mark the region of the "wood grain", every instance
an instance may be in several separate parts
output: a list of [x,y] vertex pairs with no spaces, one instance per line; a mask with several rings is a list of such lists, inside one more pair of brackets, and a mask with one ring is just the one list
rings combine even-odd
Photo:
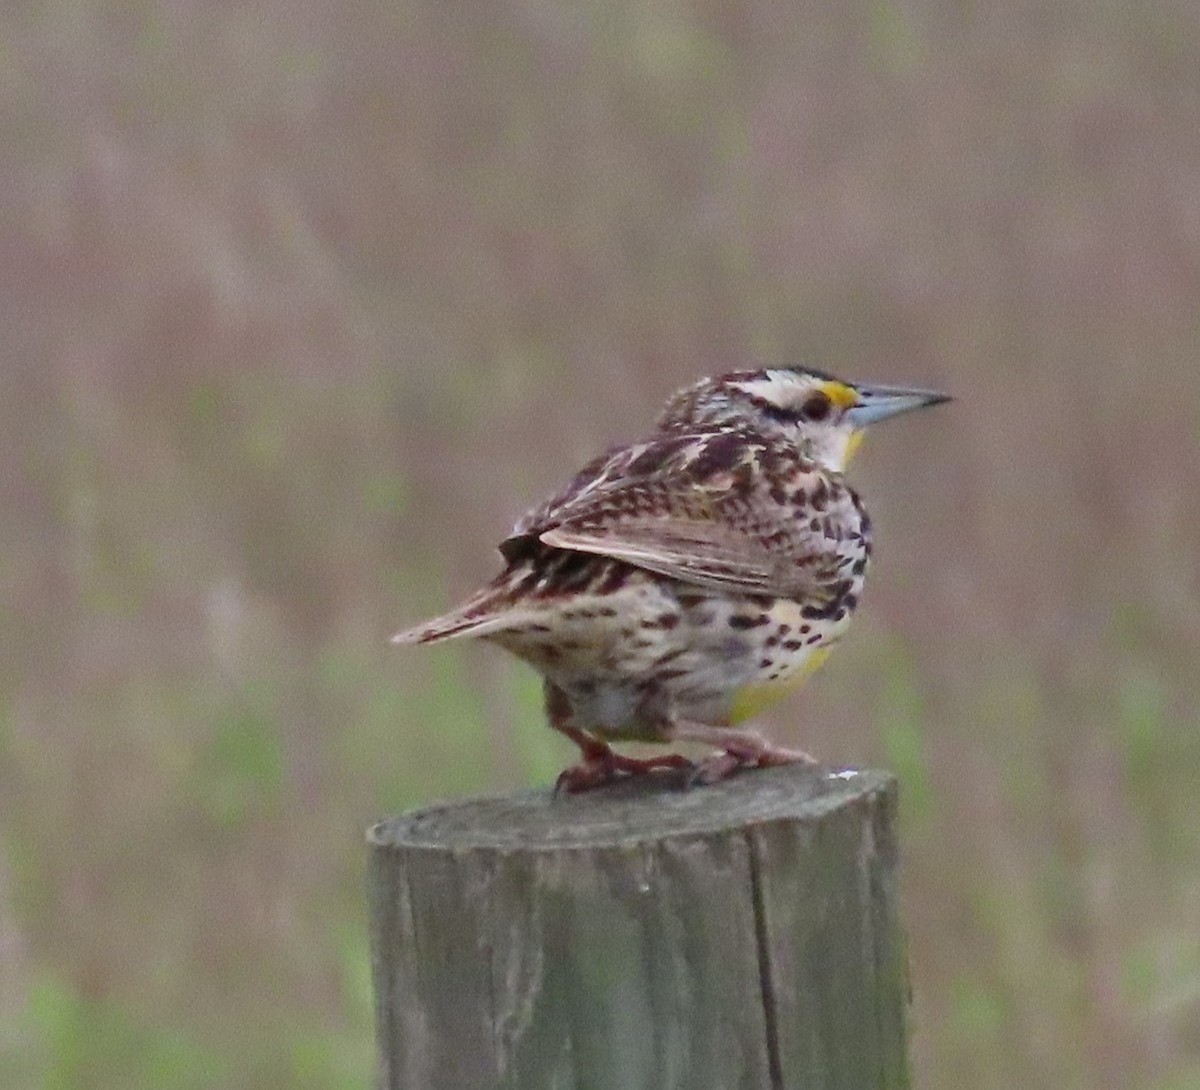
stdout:
[[906,970],[896,913],[895,784],[884,774],[789,767],[748,773],[713,786],[681,791],[657,776],[581,796],[553,798],[544,790],[437,805],[381,822],[369,832],[372,945],[380,1053],[380,1086],[388,1090],[566,1090],[791,1090],[890,1090],[908,1085],[905,1043]]

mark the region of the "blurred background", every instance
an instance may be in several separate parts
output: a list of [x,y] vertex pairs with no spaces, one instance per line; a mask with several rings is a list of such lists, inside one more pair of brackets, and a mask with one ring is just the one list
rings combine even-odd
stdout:
[[883,764],[902,778],[905,912],[911,939],[915,1084],[929,1088],[1200,1088],[1200,733],[1200,574],[1200,10],[1194,2],[885,0],[797,5],[735,0],[250,0],[246,2],[13,0],[0,11],[0,506],[0,1086],[18,1088],[366,1088],[374,1067],[361,831],[378,815],[440,797],[546,783],[573,754],[543,726],[534,675],[491,647],[391,648],[389,633],[447,605],[498,569],[493,547],[518,514],[603,446],[645,432],[670,391],[703,375],[765,363],[806,362],[850,377],[947,388],[956,404],[879,429],[853,467],[876,520],[878,556],[859,621],[821,676],[769,717],[771,733],[839,763]]

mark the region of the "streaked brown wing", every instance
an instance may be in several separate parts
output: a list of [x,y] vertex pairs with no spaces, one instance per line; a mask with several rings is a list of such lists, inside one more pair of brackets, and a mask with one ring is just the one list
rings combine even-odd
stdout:
[[[550,546],[608,556],[703,587],[749,593],[796,596],[827,586],[838,578],[839,544],[855,531],[855,513],[848,489],[830,485],[792,448],[755,435],[722,430],[667,436],[618,452],[593,467],[589,481],[578,476],[566,492],[518,523],[517,532],[502,546],[507,556],[515,556],[527,541],[538,540]],[[796,491],[820,495],[821,513],[816,522],[796,518]]]
[[566,527],[545,531],[539,539],[547,545],[621,559],[635,566],[705,587],[761,594],[785,593],[783,586],[790,581],[772,557],[748,555],[745,549],[738,550],[737,535],[728,535],[734,540],[722,541],[719,529],[676,521],[630,522],[590,532],[573,531]]
[[605,496],[650,484],[657,478],[671,476],[683,470],[700,450],[717,438],[715,429],[670,435],[657,435],[641,442],[613,449],[584,466],[562,491],[525,514],[516,524],[501,549],[507,553],[507,546],[524,538],[536,538],[540,532],[602,501]]

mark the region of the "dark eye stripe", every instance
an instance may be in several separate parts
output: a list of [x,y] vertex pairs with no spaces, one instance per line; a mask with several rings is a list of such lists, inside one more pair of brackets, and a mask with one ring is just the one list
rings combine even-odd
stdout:
[[756,407],[766,416],[781,423],[796,423],[802,420],[819,421],[828,418],[832,409],[832,402],[824,393],[818,393],[809,397],[799,409],[780,406],[764,398],[758,397],[750,398]]
[[751,396],[752,403],[766,416],[779,422],[788,423],[794,423],[800,420],[800,413],[795,409],[780,406],[764,398]]

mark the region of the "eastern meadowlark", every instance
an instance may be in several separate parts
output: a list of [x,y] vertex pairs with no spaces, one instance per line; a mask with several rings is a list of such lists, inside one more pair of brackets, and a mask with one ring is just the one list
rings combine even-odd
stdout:
[[[467,635],[498,643],[544,674],[548,722],[580,747],[583,761],[561,773],[557,787],[574,792],[654,768],[684,768],[689,782],[712,782],[741,767],[813,761],[801,751],[779,747],[739,724],[810,676],[843,634],[860,598],[871,551],[870,519],[843,472],[867,425],[900,413],[949,400],[944,394],[916,389],[851,384],[810,368],[778,368],[733,373],[697,382],[672,396],[651,436],[606,453],[583,468],[561,493],[523,516],[500,546],[506,570],[457,609],[392,637],[396,643],[427,643]],[[714,753],[695,763],[676,753],[635,760],[610,749],[611,740],[706,743]]]

